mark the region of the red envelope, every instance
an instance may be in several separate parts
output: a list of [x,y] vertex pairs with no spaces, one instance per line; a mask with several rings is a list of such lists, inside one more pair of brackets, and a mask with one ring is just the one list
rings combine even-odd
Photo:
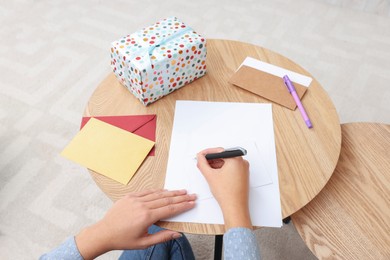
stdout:
[[[155,142],[156,138],[155,134],[156,130],[156,126],[157,116],[155,115],[132,115],[130,116],[101,116],[93,117],[102,121],[117,127],[145,138]],[[91,117],[83,117],[82,120],[80,129],[82,129],[87,122],[88,122]],[[155,154],[155,145],[148,155],[153,157]]]

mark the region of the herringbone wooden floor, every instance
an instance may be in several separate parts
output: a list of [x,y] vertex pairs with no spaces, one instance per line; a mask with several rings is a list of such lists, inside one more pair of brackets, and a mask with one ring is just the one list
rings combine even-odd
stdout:
[[[311,72],[327,91],[332,99],[339,113],[341,122],[364,121],[390,123],[390,1],[275,0],[209,1],[204,0],[192,1],[117,1],[77,0],[63,1],[31,1],[27,0],[9,1],[1,0],[0,5],[0,226],[0,259],[31,259],[56,246],[68,236],[77,233],[82,227],[99,219],[112,203],[96,186],[85,169],[59,156],[59,153],[78,131],[80,117],[88,99],[96,86],[110,71],[109,46],[112,41],[163,18],[175,15],[206,37],[238,40],[263,46],[287,56]],[[264,229],[257,231],[264,259],[315,259],[290,224],[280,229]],[[213,238],[205,236],[189,236],[198,259],[212,259]],[[113,252],[100,259],[115,259],[119,253]]]

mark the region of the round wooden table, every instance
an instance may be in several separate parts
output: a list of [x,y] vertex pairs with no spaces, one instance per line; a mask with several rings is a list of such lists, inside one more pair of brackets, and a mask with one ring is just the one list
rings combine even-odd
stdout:
[[390,148],[390,125],[385,125],[369,123],[353,123],[342,125],[342,145],[340,158],[333,175],[323,190],[306,206],[291,217],[296,228],[303,239],[312,252],[320,259],[390,259],[390,158],[389,154]]
[[[338,160],[341,146],[341,130],[337,112],[330,98],[321,86],[308,72],[292,61],[281,55],[264,48],[240,42],[225,40],[216,40],[208,39],[207,44],[207,74],[203,77],[184,87],[168,95],[147,107],[143,106],[128,90],[120,84],[113,73],[101,82],[91,97],[84,112],[84,116],[157,114],[156,145],[156,155],[146,159],[128,185],[123,185],[95,172],[90,171],[93,178],[97,184],[112,200],[116,200],[129,192],[150,188],[162,188],[164,184],[176,100],[192,100],[265,103],[269,101],[228,83],[229,79],[246,57],[248,56],[312,77],[313,80],[302,101],[313,124],[313,129],[307,129],[298,109],[293,111],[278,105],[273,105],[273,116],[282,209],[282,214],[284,218],[289,216],[304,206],[319,193],[331,176]],[[189,233],[208,234],[220,234],[224,232],[224,225],[214,225],[187,223],[162,223],[161,225],[167,228]]]

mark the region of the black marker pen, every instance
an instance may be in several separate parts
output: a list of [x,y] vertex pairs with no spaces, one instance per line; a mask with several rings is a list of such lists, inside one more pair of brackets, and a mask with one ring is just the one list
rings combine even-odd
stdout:
[[226,149],[222,152],[218,153],[214,153],[206,154],[205,157],[208,160],[218,159],[227,158],[231,158],[241,156],[243,156],[247,154],[247,152],[244,148],[240,147],[233,147],[235,148],[230,148]]

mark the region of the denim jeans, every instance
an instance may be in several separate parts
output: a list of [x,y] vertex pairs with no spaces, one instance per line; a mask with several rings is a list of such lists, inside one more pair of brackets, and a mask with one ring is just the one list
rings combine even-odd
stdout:
[[[170,240],[170,241],[154,245],[146,249],[140,250],[125,250],[120,257],[119,260],[145,260],[156,259],[160,260],[169,259],[174,260],[178,259],[193,260],[195,259],[191,246],[187,239],[184,235],[177,239]],[[164,230],[157,226],[153,225],[148,229],[148,233],[151,234]]]

